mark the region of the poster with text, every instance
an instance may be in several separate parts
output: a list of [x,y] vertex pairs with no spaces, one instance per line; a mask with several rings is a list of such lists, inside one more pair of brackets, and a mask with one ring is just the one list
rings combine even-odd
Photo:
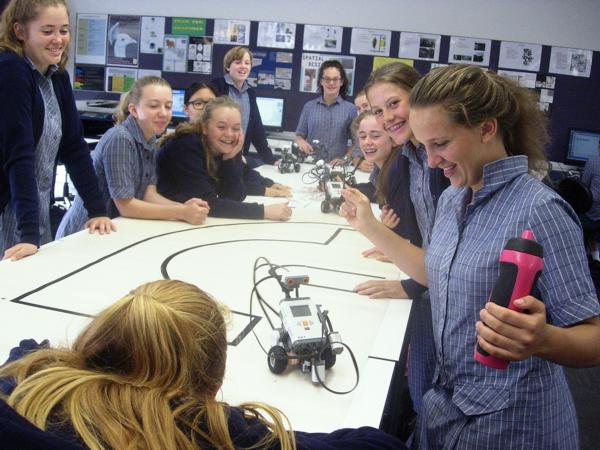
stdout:
[[174,35],[199,36],[204,36],[206,33],[206,28],[207,20],[198,18],[176,17],[171,18],[171,34]]
[[293,53],[289,52],[275,51],[263,51],[253,50],[253,66],[250,74],[248,78],[248,83],[253,87],[287,90],[291,90]]
[[248,46],[250,38],[250,21],[214,19],[214,43],[219,44],[233,45]]
[[212,37],[208,37],[190,36],[188,46],[188,63],[187,68],[188,72],[207,74],[212,74],[212,57],[213,41]]
[[106,45],[107,41],[106,36],[107,31],[108,15],[96,14],[77,14],[76,46],[75,59],[76,63],[89,64],[105,64],[106,54]]
[[139,58],[140,24],[141,20],[140,16],[114,15],[109,15],[108,21],[107,44],[107,57],[106,61],[107,65],[138,66]]
[[354,78],[356,63],[356,57],[352,56],[346,56],[326,54],[310,53],[303,53],[301,65],[300,92],[311,92],[316,93],[318,89],[318,72],[320,67],[323,62],[331,60],[336,60],[340,62],[344,68],[348,79],[348,85],[347,94],[351,96],[353,93]]
[[389,56],[390,54],[391,31],[372,29],[352,28],[350,52],[354,54],[372,55],[379,56]]
[[536,74],[534,73],[517,71],[501,70],[499,69],[497,73],[503,76],[511,79],[517,82],[520,86],[532,89],[536,87]]
[[296,25],[297,24],[284,22],[264,22],[260,21],[258,26],[257,45],[259,47],[269,47],[289,49],[293,49],[295,45]]
[[568,75],[586,77],[590,77],[593,52],[590,50],[571,48],[557,47],[552,46],[551,53],[549,71],[551,73]]
[[187,66],[187,58],[188,36],[169,35],[165,35],[164,41],[163,66],[162,70],[169,72],[186,72]]
[[506,41],[502,41],[500,46],[499,63],[499,67],[518,70],[525,70],[535,72],[539,72],[542,50],[542,45]]
[[106,86],[105,90],[108,92],[118,92],[120,93],[127,92],[136,81],[137,73],[137,69],[131,68],[107,67],[106,70]]
[[490,53],[491,47],[491,40],[487,39],[480,39],[452,36],[451,35],[448,61],[449,63],[468,64],[483,66],[489,66]]
[[78,65],[76,64],[74,68],[74,73],[73,88],[77,90],[104,91],[105,85],[105,66],[92,66]]
[[405,58],[434,61],[439,61],[439,56],[441,39],[441,35],[404,32],[400,32],[399,51],[399,58]]
[[343,31],[343,27],[314,25],[304,25],[303,44],[303,50],[308,51],[341,53]]
[[141,53],[155,54],[159,54],[163,52],[163,46],[165,30],[165,17],[142,17],[141,22]]

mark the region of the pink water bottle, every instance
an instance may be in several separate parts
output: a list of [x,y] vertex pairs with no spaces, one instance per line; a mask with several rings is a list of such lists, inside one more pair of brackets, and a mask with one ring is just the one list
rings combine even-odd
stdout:
[[[491,292],[489,301],[516,311],[523,312],[512,302],[516,299],[529,295],[543,268],[543,249],[541,245],[535,242],[533,232],[526,229],[519,238],[510,238],[500,255],[500,274]],[[508,361],[490,355],[477,344],[475,351],[475,359],[482,364],[497,369],[507,369]]]

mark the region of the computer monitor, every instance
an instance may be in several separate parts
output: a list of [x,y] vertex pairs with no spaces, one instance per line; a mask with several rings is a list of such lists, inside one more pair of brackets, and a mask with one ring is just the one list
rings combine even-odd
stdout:
[[256,99],[263,125],[267,129],[273,131],[281,131],[283,124],[283,117],[284,99],[280,98],[264,97],[257,97]]
[[178,121],[187,120],[187,116],[184,110],[185,106],[184,102],[184,98],[185,90],[181,89],[173,89],[172,92],[173,100],[172,113],[172,117]]
[[599,154],[600,131],[594,131],[571,128],[569,131],[569,137],[568,150],[566,160],[568,164],[583,166],[589,157],[595,155]]

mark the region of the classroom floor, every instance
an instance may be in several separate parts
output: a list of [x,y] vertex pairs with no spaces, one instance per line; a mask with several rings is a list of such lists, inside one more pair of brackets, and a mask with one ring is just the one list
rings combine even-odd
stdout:
[[574,400],[577,412],[580,430],[580,450],[600,450],[600,367],[593,367],[595,368],[577,369],[565,368],[565,372]]

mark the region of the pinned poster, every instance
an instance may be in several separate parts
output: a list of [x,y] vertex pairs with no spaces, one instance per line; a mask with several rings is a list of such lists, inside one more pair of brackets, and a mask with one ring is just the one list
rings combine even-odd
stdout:
[[214,43],[219,44],[233,45],[248,46],[250,37],[250,21],[214,19]]
[[542,50],[542,45],[516,42],[502,41],[500,46],[499,67],[520,70],[524,70],[536,72],[540,71],[540,65]]
[[75,62],[82,64],[105,64],[107,39],[106,39],[108,15],[94,14],[77,14],[77,20],[76,43]]
[[549,71],[551,73],[585,77],[590,77],[593,52],[590,50],[572,48],[556,47],[552,47],[550,60]]
[[491,44],[491,40],[487,39],[468,38],[464,37],[451,36],[448,60],[449,63],[468,64],[483,66],[489,66]]
[[351,96],[353,92],[354,77],[356,64],[356,57],[352,56],[333,55],[329,54],[303,53],[302,58],[301,67],[300,92],[312,92],[316,93],[318,89],[318,72],[320,67],[323,62],[331,60],[336,60],[340,62],[346,73],[348,80],[347,94]]
[[187,68],[188,72],[207,74],[212,74],[212,57],[213,41],[212,37],[190,36],[188,47],[188,63]]
[[269,47],[289,49],[293,49],[295,45],[296,25],[297,24],[284,22],[264,22],[260,21],[258,26],[257,47]]
[[138,66],[139,60],[140,24],[141,20],[139,16],[114,15],[110,15],[108,21],[107,44],[107,56],[106,61],[107,65]]
[[206,33],[206,28],[207,20],[198,18],[177,17],[173,17],[171,23],[171,34],[174,35],[199,36],[204,36]]
[[391,31],[374,29],[354,28],[352,30],[350,52],[354,54],[372,55],[379,56],[389,56],[390,52]]
[[286,90],[291,90],[293,53],[273,50],[264,51],[256,50],[253,53],[253,66],[248,79],[249,86],[255,87]]
[[104,91],[105,81],[105,72],[106,68],[103,66],[98,66],[78,65],[76,64],[74,68],[74,73],[73,88],[77,90]]
[[106,92],[117,92],[121,93],[129,91],[129,90],[135,82],[137,78],[137,69],[132,68],[106,67]]
[[400,32],[399,55],[400,58],[406,58],[423,60],[438,61],[439,57],[441,40],[441,35],[404,32]]
[[517,82],[521,86],[527,88],[534,89],[536,86],[536,73],[502,70],[498,70],[497,74],[511,79]]
[[155,54],[159,54],[163,52],[163,45],[165,30],[165,17],[142,17],[141,22],[141,46],[140,44],[141,53]]
[[187,61],[186,57],[189,38],[187,36],[165,35],[164,42],[163,67],[162,70],[169,72],[186,72],[187,66]]
[[303,44],[303,50],[309,51],[341,53],[343,31],[343,27],[314,25],[304,25]]

